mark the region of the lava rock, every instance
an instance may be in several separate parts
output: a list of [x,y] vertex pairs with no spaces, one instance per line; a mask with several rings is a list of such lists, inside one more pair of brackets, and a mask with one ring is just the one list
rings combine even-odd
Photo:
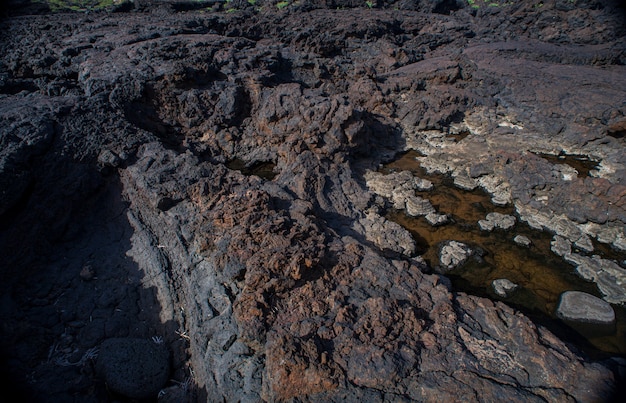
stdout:
[[586,293],[578,291],[567,291],[562,294],[557,308],[556,315],[563,320],[567,321],[589,323],[608,325],[615,323],[615,313],[610,304],[601,299]]
[[457,241],[447,241],[441,244],[439,254],[440,262],[439,271],[443,273],[450,271],[462,265],[474,254],[474,250],[465,244]]
[[566,261],[576,266],[575,272],[581,277],[586,280],[595,282],[605,301],[616,304],[622,304],[626,303],[626,270],[614,261],[608,259],[604,259],[596,255],[590,257],[574,253],[565,256]]
[[454,184],[458,187],[465,190],[474,190],[477,186],[477,185],[476,181],[472,178],[468,176],[464,175],[459,175],[454,178]]
[[[539,11],[531,0],[473,11],[439,0],[403,2],[437,14],[395,12],[388,1],[381,10],[340,10],[319,0],[301,7],[242,14],[203,10],[118,13],[56,14],[5,19],[0,66],[0,181],[7,193],[0,195],[0,255],[8,259],[2,272],[1,293],[15,295],[17,310],[0,303],[3,351],[10,352],[11,373],[26,381],[36,372],[39,401],[106,401],[84,368],[51,366],[58,353],[96,344],[104,335],[140,337],[153,328],[166,335],[180,328],[182,352],[171,343],[174,379],[192,379],[207,401],[391,401],[457,401],[471,395],[490,401],[604,401],[617,379],[608,367],[580,356],[549,332],[504,304],[452,291],[445,276],[431,275],[408,231],[382,215],[388,204],[413,211],[430,212],[428,205],[410,197],[428,185],[407,172],[372,185],[366,172],[401,152],[415,149],[426,172],[452,175],[458,185],[472,186],[471,178],[499,204],[514,203],[520,217],[569,240],[575,248],[588,248],[591,232],[626,251],[622,227],[626,221],[622,130],[607,132],[608,125],[623,119],[624,69],[622,16],[608,9],[557,11],[548,2]],[[564,147],[603,161],[593,181],[574,176],[526,150],[559,151]],[[278,176],[268,181],[227,169],[226,161],[273,161]],[[75,341],[50,351],[50,342],[65,337],[67,323],[76,323]],[[87,259],[98,262],[97,278],[78,274]],[[77,218],[92,238],[85,245],[72,229]],[[594,271],[607,286],[614,270],[604,264]],[[133,261],[110,261],[107,245]],[[123,364],[148,363],[132,350]],[[447,134],[465,130],[473,135],[453,142]],[[114,354],[103,347],[99,368]],[[162,395],[176,400],[182,390],[166,390]],[[140,372],[135,368],[120,374],[127,381]],[[87,220],[103,211],[102,221]],[[585,220],[598,226],[587,232]]]
[[98,158],[98,162],[104,167],[110,167],[117,168],[122,164],[122,159],[114,152],[108,149],[104,149],[99,155]]
[[571,254],[571,242],[565,238],[555,234],[551,243],[551,250],[559,256],[566,256]]
[[444,225],[450,222],[450,217],[446,214],[439,214],[435,212],[433,212],[426,215],[425,218],[429,223],[430,225],[435,226],[439,226]]
[[512,292],[516,290],[519,286],[507,279],[496,279],[491,284],[494,291],[497,295],[504,298],[509,297]]
[[532,241],[527,237],[522,235],[518,235],[512,240],[517,244],[521,246],[528,247],[529,247],[532,245]]
[[159,391],[163,388],[169,377],[169,353],[163,344],[149,340],[136,338],[112,338],[104,341],[100,346],[96,369],[111,390],[127,397],[135,399],[155,398]]
[[406,211],[408,215],[413,216],[423,216],[434,213],[436,211],[429,200],[416,196],[411,196],[406,199]]
[[495,212],[492,212],[487,215],[485,220],[479,220],[478,224],[482,231],[491,231],[496,228],[504,229],[505,230],[510,228],[514,226],[516,221],[515,217]]

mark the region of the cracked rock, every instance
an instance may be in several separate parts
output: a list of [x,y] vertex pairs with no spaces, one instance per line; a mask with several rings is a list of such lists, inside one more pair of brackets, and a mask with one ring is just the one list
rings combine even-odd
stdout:
[[456,241],[448,241],[441,244],[439,253],[440,261],[440,265],[439,270],[444,273],[452,270],[461,266],[476,252],[466,244]]
[[516,221],[515,217],[495,212],[490,212],[492,213],[488,213],[485,220],[481,220],[477,223],[482,230],[487,231],[491,231],[496,228],[507,230],[514,226]]

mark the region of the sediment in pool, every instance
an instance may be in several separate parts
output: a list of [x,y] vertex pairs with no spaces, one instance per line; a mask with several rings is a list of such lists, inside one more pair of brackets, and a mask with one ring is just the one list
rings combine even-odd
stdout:
[[[595,284],[584,280],[575,273],[574,267],[551,251],[551,242],[553,234],[533,229],[518,219],[513,227],[507,230],[497,229],[490,231],[481,230],[477,222],[484,219],[490,211],[515,217],[515,209],[511,206],[497,206],[492,203],[490,195],[480,189],[469,191],[455,187],[452,177],[441,174],[429,174],[421,167],[417,158],[421,155],[414,151],[410,151],[380,168],[381,173],[387,174],[397,171],[411,171],[414,175],[433,182],[432,190],[415,192],[419,196],[429,200],[438,213],[447,215],[451,218],[448,224],[434,227],[423,217],[412,217],[400,210],[392,210],[387,213],[387,218],[403,226],[413,235],[418,247],[418,252],[432,268],[439,264],[439,244],[449,240],[459,241],[481,251],[481,259],[469,259],[466,263],[446,274],[451,280],[456,290],[504,301],[525,313],[534,320],[547,326],[591,355],[600,356],[608,354],[626,355],[626,308],[613,304],[617,319],[614,330],[599,329],[589,326],[573,329],[559,321],[554,314],[561,294],[566,291],[576,290],[602,297]],[[505,278],[520,286],[509,297],[503,298],[494,293],[491,285],[493,280]],[[623,262],[625,257],[607,247],[599,247],[593,252],[607,258]],[[531,240],[531,246],[518,245],[513,239],[520,234]]]

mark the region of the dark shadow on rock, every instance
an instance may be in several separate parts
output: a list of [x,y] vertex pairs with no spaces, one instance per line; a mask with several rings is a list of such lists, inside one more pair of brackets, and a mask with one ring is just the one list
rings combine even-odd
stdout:
[[382,117],[366,111],[362,111],[356,117],[364,123],[362,127],[355,137],[356,146],[350,151],[349,157],[352,169],[359,175],[360,182],[364,183],[362,176],[366,169],[377,169],[380,164],[390,161],[399,154],[405,152],[406,141],[400,128],[394,124],[388,122]]
[[153,89],[146,88],[143,98],[130,102],[125,109],[125,115],[129,122],[142,129],[154,134],[168,149],[180,150],[183,138],[174,127],[162,121],[159,115],[157,107],[155,104],[157,98]]
[[[170,379],[184,383],[187,341],[178,336],[179,325],[172,321],[161,323],[159,314],[161,309],[154,287],[145,288],[142,284],[143,274],[136,263],[125,254],[131,249],[132,228],[126,216],[127,207],[121,196],[121,186],[116,176],[100,178],[93,189],[68,195],[57,184],[40,176],[30,199],[13,220],[13,225],[2,227],[0,237],[14,242],[0,242],[0,255],[10,257],[11,268],[2,264],[0,310],[0,377],[7,395],[15,393],[19,401],[69,401],[75,399],[129,402],[133,399],[113,394],[95,370],[95,362],[100,344],[110,338],[139,338],[149,340],[159,336],[171,352],[172,364]],[[46,208],[50,213],[43,217],[33,205],[40,201],[41,193],[48,193]],[[63,172],[60,160],[56,175],[81,176],[79,172]],[[83,168],[93,175],[98,175],[94,167]],[[46,246],[33,250],[26,244]],[[80,169],[68,162],[69,168]],[[55,220],[65,221],[56,226]],[[147,401],[157,401],[155,396]]]
[[457,0],[438,0],[430,2],[433,4],[432,12],[438,14],[449,15],[453,11],[459,10],[459,9],[464,7],[464,5],[461,1]]

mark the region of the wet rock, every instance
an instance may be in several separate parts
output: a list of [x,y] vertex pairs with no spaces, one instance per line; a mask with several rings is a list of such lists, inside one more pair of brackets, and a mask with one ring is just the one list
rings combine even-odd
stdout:
[[435,210],[431,203],[426,199],[421,198],[417,196],[411,196],[406,198],[405,203],[406,213],[414,217],[419,216],[425,216],[429,214],[435,213]]
[[429,223],[430,225],[435,226],[445,225],[445,224],[449,223],[450,219],[450,217],[446,214],[439,214],[435,212],[431,212],[426,215],[425,218]]
[[516,235],[513,240],[516,244],[521,245],[519,246],[529,247],[532,245],[532,241],[527,237],[523,235]]
[[605,325],[609,325],[615,323],[615,313],[611,305],[601,299],[589,294],[577,291],[568,291],[561,294],[556,313],[559,318],[568,321],[576,322],[593,323]]
[[514,226],[516,221],[515,217],[495,212],[488,213],[485,220],[479,220],[478,224],[482,231],[491,231],[496,228],[499,228],[505,230],[509,229]]
[[111,390],[130,398],[139,399],[155,398],[168,379],[169,375],[169,353],[164,345],[145,339],[117,338],[105,340],[100,346],[97,363],[97,370]]
[[414,216],[422,216],[434,212],[434,209],[427,200],[415,195],[415,191],[429,190],[433,186],[430,181],[421,179],[416,177],[409,171],[403,171],[386,175],[370,172],[366,175],[367,185],[374,192],[392,201],[394,209],[407,210],[407,214]]
[[564,257],[570,255],[572,251],[571,246],[571,242],[565,238],[556,234],[551,241],[551,250],[559,256]]
[[613,261],[595,255],[590,257],[574,253],[564,255],[567,261],[576,266],[576,273],[586,280],[595,282],[603,296],[604,300],[610,303],[621,304],[626,304],[626,270]]
[[519,286],[507,279],[497,279],[492,282],[492,287],[495,293],[499,296],[505,298],[510,296],[512,292],[514,292]]
[[472,248],[465,244],[457,241],[448,241],[441,244],[439,248],[440,268],[439,270],[444,273],[454,269],[464,264],[475,252]]
[[454,177],[454,184],[458,187],[462,189],[469,190],[474,190],[478,185],[474,179],[468,176],[464,175],[459,175]]

